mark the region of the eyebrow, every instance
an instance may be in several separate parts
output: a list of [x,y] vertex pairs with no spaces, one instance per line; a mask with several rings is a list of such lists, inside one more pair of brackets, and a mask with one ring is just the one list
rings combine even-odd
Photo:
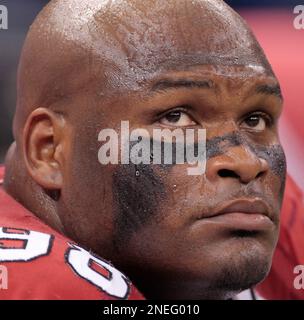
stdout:
[[[171,79],[162,79],[154,84],[151,89],[151,93],[161,92],[173,89],[186,88],[191,89],[196,88],[211,89],[215,87],[214,81],[210,80],[201,80],[201,81],[185,79],[179,79],[175,80]],[[271,85],[265,84],[259,86],[255,88],[255,93],[260,94],[270,95],[278,97],[279,99],[283,101],[283,95],[279,84]]]
[[277,97],[283,101],[283,95],[279,84],[275,84],[277,85],[262,85],[258,86],[255,90],[256,93],[261,94],[272,95]]
[[151,92],[159,92],[166,91],[171,89],[186,88],[191,88],[189,89],[195,88],[199,88],[210,89],[214,87],[214,83],[210,80],[194,81],[195,80],[181,79],[174,80],[168,79],[163,79],[155,83],[152,87]]

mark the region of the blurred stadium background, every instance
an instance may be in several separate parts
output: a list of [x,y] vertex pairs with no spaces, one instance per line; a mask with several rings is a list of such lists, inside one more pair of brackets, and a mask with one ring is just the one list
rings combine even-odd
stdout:
[[[281,137],[288,159],[288,171],[304,191],[304,69],[304,30],[296,30],[293,26],[293,21],[295,17],[293,10],[296,5],[304,4],[304,0],[291,1],[287,0],[265,0],[261,1],[247,0],[226,0],[234,8],[248,21],[264,49],[281,83],[285,99],[285,109],[280,127]],[[12,141],[11,126],[15,106],[16,94],[15,86],[17,66],[22,44],[27,31],[35,16],[48,1],[42,0],[0,0],[0,4],[7,6],[9,13],[9,30],[0,30],[0,163],[3,162],[6,149]]]

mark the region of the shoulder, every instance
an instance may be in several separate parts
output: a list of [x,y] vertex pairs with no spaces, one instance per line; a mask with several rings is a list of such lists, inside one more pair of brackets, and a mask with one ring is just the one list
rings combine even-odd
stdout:
[[120,272],[108,262],[77,245],[70,242],[66,239],[57,237],[54,235],[26,229],[18,229],[5,226],[0,226],[0,264],[6,267],[8,272],[8,290],[0,290],[0,295],[1,299],[117,299],[139,299],[142,297],[133,286],[126,276]]
[[[6,290],[0,290],[0,300],[7,299],[43,299],[54,299],[77,300],[88,299],[92,300],[125,299],[143,299],[143,297],[131,283],[127,277],[108,262],[78,245],[49,227],[24,208],[2,190],[0,185],[0,266],[8,271],[8,284]],[[1,272],[0,274],[0,285],[1,283]]]

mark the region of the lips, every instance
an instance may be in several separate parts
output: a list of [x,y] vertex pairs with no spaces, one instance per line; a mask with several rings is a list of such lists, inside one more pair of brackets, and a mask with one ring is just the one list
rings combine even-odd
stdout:
[[225,214],[235,213],[254,214],[258,214],[263,215],[271,219],[272,220],[274,220],[274,218],[269,207],[265,201],[258,199],[243,199],[241,200],[235,200],[228,203],[225,203],[219,208],[214,211],[215,213],[211,216],[217,216]]
[[202,215],[199,220],[203,222],[204,221],[209,221],[220,222],[231,225],[241,227],[241,225],[247,229],[253,228],[254,229],[260,227],[260,224],[271,226],[275,221],[275,217],[269,205],[265,201],[256,198],[252,199],[245,198],[247,199],[241,199],[230,201],[223,203],[215,208],[210,213]]

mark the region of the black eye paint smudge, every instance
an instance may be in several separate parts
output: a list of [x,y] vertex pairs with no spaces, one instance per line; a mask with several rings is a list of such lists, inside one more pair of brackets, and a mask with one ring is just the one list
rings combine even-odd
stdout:
[[115,206],[115,230],[116,238],[114,246],[119,249],[123,243],[129,239],[132,234],[155,218],[159,212],[160,204],[165,199],[165,187],[160,177],[153,169],[151,165],[135,165],[132,164],[128,165],[119,165],[113,176],[113,194]]
[[[170,170],[174,166],[178,164],[187,164],[185,163],[196,161],[199,154],[199,150],[201,150],[198,143],[194,143],[190,145],[189,143],[178,142],[172,141],[174,142],[157,141],[152,138],[146,141],[149,145],[150,149],[150,153],[149,157],[151,165],[156,165],[159,169]],[[131,149],[139,142],[140,142],[146,139],[139,139],[138,142],[131,141],[129,151],[130,149],[129,157],[131,163]],[[138,150],[138,156],[142,158],[142,150]],[[155,148],[159,152],[159,156],[154,154]],[[165,161],[165,154],[167,159]],[[187,148],[189,149],[187,154]]]
[[243,143],[243,140],[240,134],[233,132],[232,133],[222,136],[218,136],[211,139],[208,139],[206,144],[207,154],[207,159],[209,159],[218,156],[223,155],[229,148],[239,146]]
[[[283,198],[285,188],[286,180],[286,174],[287,170],[286,159],[284,151],[281,145],[279,144],[268,146],[262,145],[249,141],[245,138],[238,132],[233,132],[223,136],[218,136],[207,140],[206,145],[206,160],[225,154],[228,150],[230,148],[242,146],[249,149],[256,157],[262,159],[266,160],[272,173],[278,177],[280,181],[280,197]],[[198,153],[198,145],[197,143],[194,144],[195,154],[196,156]],[[176,147],[172,148],[175,152]]]
[[211,139],[207,140],[207,159],[214,157],[219,156],[225,153],[230,148],[234,147],[243,146],[249,149],[256,157],[261,158],[267,161],[272,172],[276,175],[281,176],[285,174],[286,168],[286,160],[284,152],[282,146],[278,144],[276,145],[268,146],[255,144],[246,140],[240,133],[233,132],[233,133],[228,134],[221,137],[215,137]]
[[258,157],[263,159],[267,161],[271,170],[280,180],[281,185],[279,193],[280,195],[280,200],[282,201],[283,199],[286,181],[287,167],[286,161],[286,157],[283,149],[281,145],[277,144],[278,145],[273,145],[268,147],[262,146],[256,146],[256,150]]
[[269,146],[261,145],[255,143],[249,142],[246,138],[242,137],[240,133],[235,132],[228,134],[221,137],[215,137],[211,139],[207,140],[207,159],[214,157],[219,156],[225,153],[230,148],[239,146],[243,146],[247,148],[258,158],[266,160],[272,173],[277,176],[280,180],[281,185],[280,192],[280,197],[283,198],[286,180],[286,173],[287,169],[285,153],[281,145],[278,144]]
[[278,176],[282,176],[286,175],[286,159],[284,151],[281,145],[273,145],[268,147],[262,146],[257,146],[255,147],[255,151],[259,158],[265,159],[268,163],[273,173]]
[[[206,160],[225,154],[229,148],[241,146],[247,147],[249,150],[259,158],[265,159],[268,163],[273,173],[278,176],[283,177],[286,171],[286,160],[284,152],[281,145],[266,146],[262,145],[254,144],[246,139],[238,132],[233,132],[226,135],[215,137],[206,141]],[[165,147],[169,143],[161,141],[161,161],[160,168],[168,170],[173,166],[177,164],[177,150],[181,150],[180,146],[176,142],[172,142],[172,164],[166,164],[164,160],[164,153]],[[151,165],[153,162],[153,144],[156,142],[152,139],[150,139],[150,153]],[[194,149],[194,156],[197,157],[199,148],[197,142],[193,143]],[[186,145],[184,145],[183,152],[183,159],[184,163],[187,163],[186,152]],[[134,141],[130,146],[131,149],[136,143]]]

